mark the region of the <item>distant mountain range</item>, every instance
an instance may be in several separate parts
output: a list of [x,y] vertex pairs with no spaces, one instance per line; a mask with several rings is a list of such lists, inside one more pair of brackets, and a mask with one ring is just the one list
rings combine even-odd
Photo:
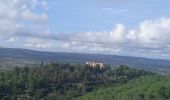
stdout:
[[112,66],[124,65],[128,65],[134,67],[143,69],[150,70],[157,72],[164,73],[169,73],[170,71],[170,61],[166,60],[151,59],[136,57],[121,56],[113,55],[92,54],[80,53],[75,53],[57,52],[46,52],[31,50],[24,49],[10,48],[0,48],[0,67],[3,68],[8,68],[18,66],[32,65],[36,64],[40,64],[42,60],[46,63],[50,62],[54,62],[73,63],[79,63],[81,64],[86,62],[87,61],[94,61],[106,63]]

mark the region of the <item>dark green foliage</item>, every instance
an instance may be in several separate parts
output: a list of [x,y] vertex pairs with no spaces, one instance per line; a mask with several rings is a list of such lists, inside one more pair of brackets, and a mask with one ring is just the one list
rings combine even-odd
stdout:
[[[26,100],[40,100],[38,99],[47,100],[69,100],[83,95],[89,92],[92,92],[100,88],[105,87],[116,86],[114,85],[124,84],[130,80],[137,78],[143,75],[153,74],[151,73],[140,70],[130,69],[129,67],[125,66],[121,66],[112,70],[108,67],[102,69],[98,67],[94,68],[81,65],[60,64],[56,63],[56,64],[52,63],[45,66],[39,67],[32,67],[16,68],[13,70],[5,72],[1,72],[0,75],[0,100],[19,100],[17,99]],[[165,88],[167,87],[160,87],[160,92],[161,96],[168,97],[170,92]],[[142,97],[145,95],[141,93],[139,96]],[[155,95],[153,95],[152,98],[155,98]],[[150,91],[153,89],[149,90]]]

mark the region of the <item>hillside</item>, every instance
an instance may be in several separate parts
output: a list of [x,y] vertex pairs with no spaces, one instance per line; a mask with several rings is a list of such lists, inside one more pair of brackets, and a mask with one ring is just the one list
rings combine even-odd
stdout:
[[15,68],[15,69],[4,72],[0,72],[0,100],[70,100],[94,91],[106,87],[119,86],[126,83],[131,80],[134,80],[142,76],[147,75],[154,75],[153,73],[144,71],[142,70],[132,69],[124,65],[120,66],[116,68],[112,69],[110,67],[100,68],[98,67],[94,68],[89,66],[66,64],[53,63],[45,66],[39,67],[31,67]]
[[143,76],[136,80],[129,81],[127,84],[121,86],[115,87],[109,87],[105,89],[101,89],[97,91],[90,93],[87,94],[81,97],[74,99],[77,100],[112,100],[169,100],[170,98],[170,77],[168,76],[150,75],[148,76]]
[[160,60],[150,59],[135,57],[122,56],[112,55],[91,54],[79,53],[74,53],[56,52],[45,52],[30,50],[25,49],[7,48],[0,48],[0,65],[1,69],[4,68],[9,68],[19,66],[23,66],[28,65],[32,66],[36,65],[40,65],[40,64],[43,59],[44,63],[54,62],[79,63],[81,64],[86,62],[87,61],[100,61],[104,63],[108,64],[112,66],[122,65],[122,64],[131,66],[132,67],[140,68],[143,69],[157,72],[162,73],[169,73],[170,71],[170,61],[164,60]]

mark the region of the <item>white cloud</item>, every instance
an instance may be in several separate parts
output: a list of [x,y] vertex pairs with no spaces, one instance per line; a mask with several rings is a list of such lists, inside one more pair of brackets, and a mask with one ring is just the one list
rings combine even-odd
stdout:
[[111,15],[119,15],[124,14],[130,10],[128,9],[123,9],[125,8],[121,9],[109,8],[105,8],[101,10],[102,12],[107,13]]
[[170,18],[166,18],[162,17],[162,18],[155,20],[147,20],[141,23],[138,31],[138,38],[142,44],[149,44],[162,45],[166,45],[170,43],[169,34],[170,36]]
[[46,10],[48,10],[48,5],[47,1],[41,1],[41,6]]
[[[0,30],[1,38],[4,35],[14,35],[19,33],[17,32],[21,32],[21,27],[26,30],[26,32],[23,32],[22,30],[23,35],[25,33],[30,33],[27,31],[30,31],[29,28],[34,29],[34,27],[40,27],[46,22],[48,17],[45,11],[41,10],[43,11],[39,13],[36,13],[36,9],[44,9],[40,6],[42,1],[38,0],[1,0],[0,5]],[[35,33],[34,32],[34,30],[31,30],[31,32]],[[27,24],[30,23],[32,24]],[[46,6],[48,6],[47,4]],[[43,27],[42,29],[44,29]],[[40,31],[42,31],[41,29]]]
[[102,44],[108,43],[109,44],[116,44],[114,45],[121,43],[125,42],[124,41],[124,37],[125,39],[126,32],[125,28],[123,24],[117,24],[115,28],[114,27],[113,31],[107,32],[90,32],[82,33],[74,34],[71,38],[71,40],[76,41],[87,43]]
[[15,37],[10,37],[7,41],[11,43],[13,43],[17,41],[18,39]]
[[38,14],[37,14],[33,12],[29,9],[25,9],[21,14],[21,18],[27,20],[29,20],[35,22],[39,22],[37,23],[41,22],[39,23],[46,21],[47,19],[47,14],[46,13]]
[[170,18],[162,17],[154,20],[146,20],[142,21],[136,29],[130,29],[126,28],[123,24],[117,24],[115,28],[112,31],[108,32],[90,32],[80,33],[69,35],[63,40],[63,46],[61,46],[61,48],[66,49],[84,52],[100,53],[115,54],[122,54],[144,56],[151,56],[168,54],[170,57],[170,53],[166,53],[170,50],[170,38],[169,40],[170,32]]
[[[49,48],[49,50],[55,50],[75,52],[97,53],[114,54],[124,54],[124,53],[132,55],[137,55],[137,54],[146,56],[147,55],[157,55],[161,54],[161,55],[165,56],[165,54],[170,56],[169,49],[170,51],[170,38],[169,40],[170,32],[170,18],[166,17],[162,17],[154,20],[145,20],[140,23],[135,29],[131,29],[122,24],[116,24],[112,31],[96,32],[89,32],[69,34],[53,34],[48,27],[45,27],[46,21],[48,20],[48,16],[46,12],[48,5],[47,1],[43,0],[1,0],[0,5],[0,38],[3,42],[4,39],[8,43],[17,43],[23,47],[29,48],[44,49]],[[121,9],[123,10],[114,11],[114,13],[126,12],[126,9]],[[38,13],[35,11],[40,8],[42,12]],[[28,39],[22,39],[22,43],[18,43],[22,37]],[[113,9],[108,8],[107,11],[111,12]]]
[[137,39],[136,38],[135,34],[136,35],[135,33],[137,32],[134,30],[129,30],[129,31],[126,37],[131,40]]
[[29,38],[25,45],[25,47],[34,48],[52,48],[53,44],[50,40],[41,39],[37,38]]

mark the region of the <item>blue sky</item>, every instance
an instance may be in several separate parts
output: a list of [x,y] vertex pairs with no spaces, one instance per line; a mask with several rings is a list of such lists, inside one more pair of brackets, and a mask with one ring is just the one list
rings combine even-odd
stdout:
[[[164,1],[160,0],[149,0],[142,0],[138,1],[134,0],[121,0],[117,3],[116,0],[105,0],[107,1],[101,0],[72,0],[68,1],[62,0],[63,1],[58,0],[50,2],[48,3],[52,5],[53,6],[50,6],[49,14],[50,20],[49,18],[50,25],[55,28],[53,29],[57,32],[68,32],[68,33],[72,32],[76,32],[97,31],[102,31],[111,30],[114,26],[115,24],[120,23],[124,23],[126,26],[131,27],[135,27],[142,21],[146,19],[153,19],[158,18],[162,16],[169,16],[170,10],[169,12],[169,7],[168,7],[170,2],[165,0]],[[56,21],[53,20],[55,19]]]
[[112,0],[0,0],[0,46],[3,47],[22,48],[45,51],[62,52],[69,52],[90,53],[111,54],[118,55],[135,56],[153,58],[170,59],[170,38],[169,40],[170,32],[170,1],[168,0]]

